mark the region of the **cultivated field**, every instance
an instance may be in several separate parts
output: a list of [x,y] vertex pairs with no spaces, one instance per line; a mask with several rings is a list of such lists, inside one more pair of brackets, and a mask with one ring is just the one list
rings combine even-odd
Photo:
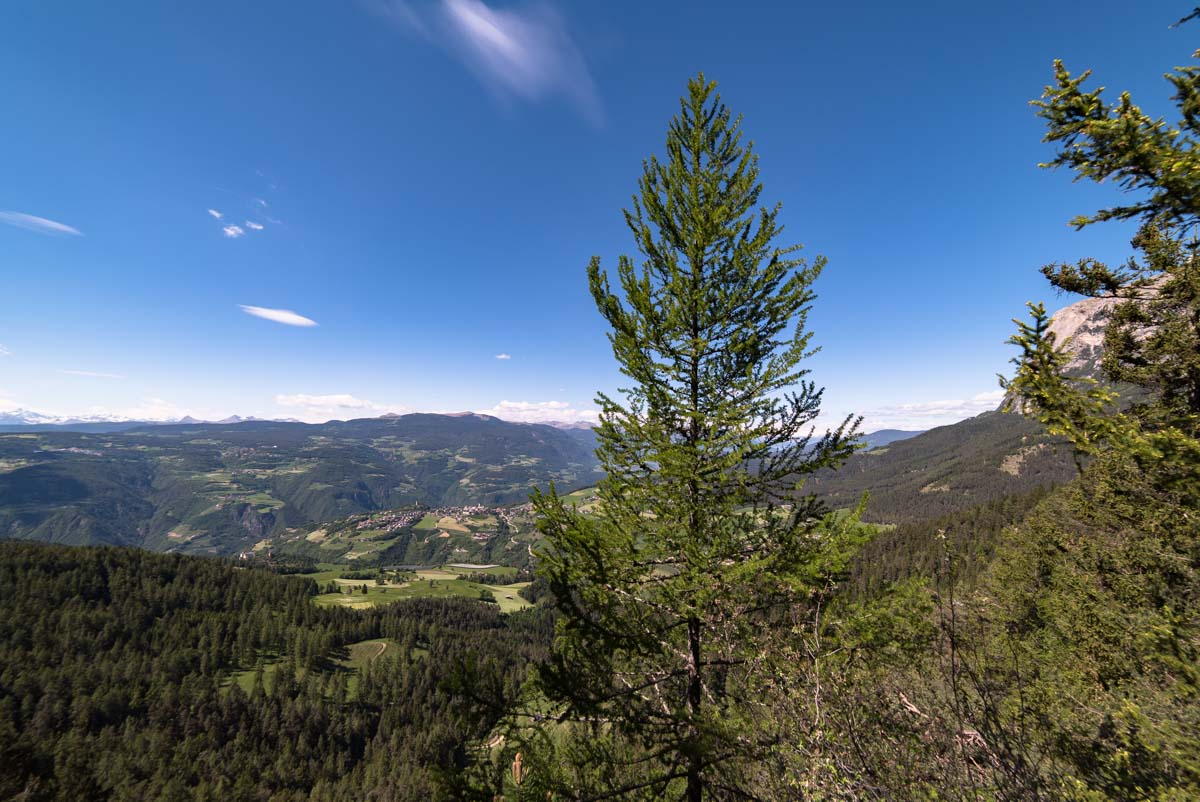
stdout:
[[416,597],[446,597],[455,596],[484,600],[490,595],[503,613],[517,612],[532,605],[518,594],[530,582],[520,582],[498,585],[483,584],[463,579],[464,575],[483,573],[499,576],[516,575],[516,569],[502,566],[490,566],[482,568],[454,566],[405,572],[384,572],[381,579],[364,579],[344,578],[342,574],[352,572],[352,565],[334,566],[324,564],[320,573],[306,575],[324,588],[331,583],[338,585],[338,592],[324,592],[314,599],[318,605],[363,609]]

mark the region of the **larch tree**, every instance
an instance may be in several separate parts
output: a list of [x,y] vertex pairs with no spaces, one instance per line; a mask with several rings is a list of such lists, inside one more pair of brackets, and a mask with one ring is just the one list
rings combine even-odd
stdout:
[[533,497],[545,540],[537,569],[554,594],[560,614],[552,656],[538,675],[537,692],[550,703],[558,743],[568,733],[574,760],[589,770],[552,780],[550,766],[529,764],[526,786],[545,799],[547,791],[573,798],[753,798],[749,777],[772,748],[772,710],[766,708],[763,681],[783,674],[770,639],[799,608],[818,608],[866,537],[851,517],[831,515],[801,489],[805,475],[840,463],[854,450],[858,421],[849,417],[819,436],[815,427],[823,394],[801,365],[815,350],[805,324],[824,259],[799,259],[799,245],[781,246],[780,205],[762,206],[757,156],[712,83],[701,74],[692,80],[668,129],[665,160],[646,160],[638,191],[624,217],[643,259],[619,258],[615,290],[597,257],[587,269],[592,295],[609,327],[612,350],[629,384],[616,396],[599,394],[598,455],[605,473],[595,506],[584,514],[553,492]]

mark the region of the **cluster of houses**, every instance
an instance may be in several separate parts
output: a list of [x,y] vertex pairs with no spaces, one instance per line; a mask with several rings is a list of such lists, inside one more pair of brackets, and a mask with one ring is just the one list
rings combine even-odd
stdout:
[[105,455],[101,452],[96,450],[77,447],[65,447],[61,448],[45,448],[41,450],[51,452],[80,454],[99,457]]
[[388,532],[394,532],[412,525],[419,521],[425,516],[426,512],[422,510],[394,510],[373,514],[356,524],[356,530],[361,531],[367,529],[382,529]]

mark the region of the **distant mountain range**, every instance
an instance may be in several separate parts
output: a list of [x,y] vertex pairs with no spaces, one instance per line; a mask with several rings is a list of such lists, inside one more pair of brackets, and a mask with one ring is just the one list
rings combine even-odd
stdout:
[[547,425],[510,423],[486,415],[413,415],[311,424],[271,421],[138,425],[115,431],[73,431],[65,424],[40,428],[34,424],[0,435],[0,535],[68,543],[103,543],[211,553],[238,552],[275,532],[358,513],[417,503],[429,505],[506,504],[526,501],[531,488],[552,482],[569,491],[595,482],[600,476],[594,455],[595,435],[591,430],[561,430]]
[[[138,420],[114,416],[82,416],[74,417],[50,415],[22,409],[0,413],[0,432],[41,431],[66,431],[90,433],[120,432],[150,426],[213,424],[222,425],[256,422],[276,422],[303,423],[295,418],[268,418],[232,416],[217,420],[202,420],[191,416],[161,421]],[[868,450],[885,446],[891,443],[921,434],[923,430],[885,429],[861,435],[861,439]],[[589,422],[549,420],[538,424],[569,431],[592,431],[596,425]],[[502,420],[493,416],[471,412],[449,413],[445,417],[463,417],[470,416],[485,420]],[[395,420],[406,416],[395,413],[386,413],[378,416],[377,420]]]
[[[188,416],[166,420],[144,420],[115,416],[100,415],[84,416],[57,416],[24,409],[18,409],[7,412],[0,412],[0,432],[43,430],[50,431],[70,431],[96,433],[124,431],[145,426],[207,424],[232,424],[252,422],[279,422],[300,423],[304,422],[293,418],[262,418],[251,416],[245,417],[234,415],[217,420],[203,420]],[[542,424],[565,430],[591,430],[594,424],[581,422],[546,421]],[[482,419],[501,420],[492,416],[471,412],[447,413],[445,417],[465,417],[470,416]],[[394,413],[386,413],[377,418],[383,420],[401,418],[406,416]],[[339,422],[331,420],[326,423]]]
[[[205,423],[228,424],[269,420],[255,417],[243,417],[235,415],[213,421],[203,421],[190,416],[164,421],[151,421],[104,415],[76,416],[58,416],[22,409],[18,409],[8,412],[0,412],[0,432],[31,429],[88,432],[112,432],[153,425],[194,424]],[[293,419],[274,419],[289,422],[300,422]]]
[[913,430],[884,429],[861,435],[859,439],[865,444],[865,450],[871,450],[888,446],[892,443],[911,438],[923,433],[926,430]]

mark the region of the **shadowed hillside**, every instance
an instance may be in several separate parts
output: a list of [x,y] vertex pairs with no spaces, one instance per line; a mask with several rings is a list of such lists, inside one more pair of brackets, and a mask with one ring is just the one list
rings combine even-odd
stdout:
[[818,474],[805,487],[839,508],[853,506],[865,491],[871,492],[865,518],[871,522],[900,523],[942,516],[1035,488],[1067,482],[1078,473],[1070,451],[1058,439],[1050,437],[1039,423],[1012,413],[990,412],[952,425],[936,428],[915,437],[857,454],[837,471]]

